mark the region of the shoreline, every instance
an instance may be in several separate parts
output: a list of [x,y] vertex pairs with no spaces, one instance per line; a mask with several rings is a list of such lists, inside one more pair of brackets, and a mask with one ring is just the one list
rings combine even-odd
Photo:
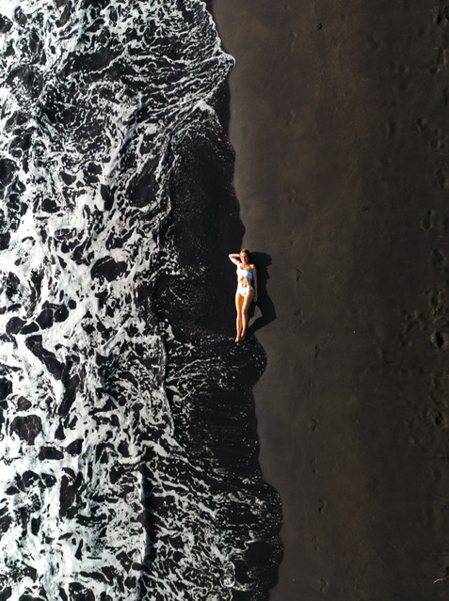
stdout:
[[444,576],[445,531],[449,523],[443,507],[449,486],[449,472],[445,462],[449,419],[447,367],[448,331],[447,252],[442,248],[448,233],[446,167],[445,68],[436,51],[444,46],[447,18],[424,3],[362,6],[354,0],[347,6],[273,4],[266,0],[244,8],[235,0],[215,0],[213,12],[225,49],[238,61],[230,77],[230,140],[236,152],[234,183],[246,232],[243,246],[271,256],[266,287],[278,317],[255,334],[267,353],[267,368],[254,389],[260,442],[260,463],[265,478],[282,495],[284,518],[281,534],[286,554],[270,601],[316,601],[326,592],[334,601],[377,601],[388,599],[441,600],[447,591],[433,581]]

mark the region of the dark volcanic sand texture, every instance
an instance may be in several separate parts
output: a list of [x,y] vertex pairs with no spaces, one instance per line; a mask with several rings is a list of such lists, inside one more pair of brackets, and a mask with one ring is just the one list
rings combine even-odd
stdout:
[[237,153],[235,183],[246,230],[244,245],[272,256],[267,287],[278,318],[256,333],[267,354],[267,369],[255,389],[264,476],[279,490],[283,500],[285,557],[272,601],[316,601],[325,595],[334,601],[430,601],[448,598],[449,581],[432,582],[445,576],[449,565],[449,419],[448,236],[449,138],[448,132],[449,76],[448,69],[449,11],[442,2],[404,1],[291,2],[215,0],[214,11],[225,47],[238,61],[231,77],[231,141]]

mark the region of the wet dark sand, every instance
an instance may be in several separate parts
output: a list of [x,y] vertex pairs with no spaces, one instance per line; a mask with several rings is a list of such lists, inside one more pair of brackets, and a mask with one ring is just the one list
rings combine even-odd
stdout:
[[326,597],[335,601],[428,601],[448,599],[449,581],[433,582],[449,573],[449,294],[448,232],[449,228],[449,11],[424,0],[316,2],[214,0],[214,11],[225,46],[238,60],[230,80],[231,104],[230,138],[236,152],[235,186],[246,231],[243,244],[270,257],[265,303],[272,321],[256,332],[267,354],[267,370],[254,388],[261,445],[260,459],[265,477],[282,494],[284,518],[282,534],[285,551],[278,584],[271,594],[271,601],[314,601]]

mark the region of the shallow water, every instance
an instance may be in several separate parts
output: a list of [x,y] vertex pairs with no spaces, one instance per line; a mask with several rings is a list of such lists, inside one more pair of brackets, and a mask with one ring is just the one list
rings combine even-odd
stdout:
[[[265,599],[280,557],[278,495],[263,481],[257,462],[258,443],[251,387],[263,371],[266,356],[256,343],[236,348],[209,308],[216,282],[198,257],[210,243],[224,251],[231,228],[242,231],[231,183],[233,158],[215,107],[234,59],[224,53],[211,17],[200,0],[131,2],[52,1],[2,2],[0,92],[1,291],[0,401],[1,405],[0,586],[4,599],[95,600]],[[218,164],[219,180],[210,181],[211,166]]]

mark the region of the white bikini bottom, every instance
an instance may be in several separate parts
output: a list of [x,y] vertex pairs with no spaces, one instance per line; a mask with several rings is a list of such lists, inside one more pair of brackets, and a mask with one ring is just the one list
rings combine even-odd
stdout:
[[253,286],[245,286],[247,287],[242,286],[238,286],[237,291],[241,296],[246,296],[246,294],[250,291],[254,290]]

